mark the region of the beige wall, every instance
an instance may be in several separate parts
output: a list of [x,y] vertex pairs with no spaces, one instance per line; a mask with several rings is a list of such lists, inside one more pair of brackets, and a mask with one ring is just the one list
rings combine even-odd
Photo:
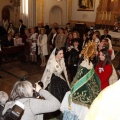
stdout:
[[43,19],[43,15],[44,11],[43,13],[44,8],[43,10],[44,4],[44,0],[36,0],[36,26],[38,22],[43,22],[44,21]]
[[95,10],[93,11],[77,11],[78,8],[79,10],[78,1],[79,0],[72,0],[72,9],[71,16],[71,20],[80,21],[91,22],[95,22],[96,16],[96,8],[98,7],[99,3],[100,0],[95,0]]
[[[56,0],[44,0],[44,24],[49,24],[49,20],[50,18],[49,19],[50,15],[50,10],[55,6],[57,6],[61,8],[62,12],[62,25],[65,25],[67,21],[67,0],[62,0],[64,1],[59,2]],[[56,15],[56,16],[55,16],[57,20],[57,16],[58,18],[59,20],[59,16]]]
[[[36,25],[39,22],[44,22],[44,24],[49,24],[50,16],[50,10],[55,6],[59,6],[61,8],[62,12],[62,23],[60,24],[65,25],[68,21],[68,16],[70,21],[78,21],[89,22],[94,23],[96,18],[96,9],[98,5],[100,0],[94,0],[96,1],[95,4],[95,10],[93,11],[77,11],[78,7],[79,8],[78,4],[78,0],[64,0],[61,2],[56,1],[58,0],[36,0],[36,11],[35,9],[36,15]],[[10,5],[10,4],[9,0],[0,0],[0,6],[1,4],[0,11],[0,21],[2,20],[1,17],[1,12],[4,6],[9,5]],[[69,6],[68,5],[68,1],[71,1],[72,3],[71,12],[68,11]],[[14,21],[14,14],[11,14],[11,21]],[[59,19],[60,17],[56,15],[56,19]],[[33,18],[34,20],[34,15]],[[11,11],[12,13],[12,10]]]

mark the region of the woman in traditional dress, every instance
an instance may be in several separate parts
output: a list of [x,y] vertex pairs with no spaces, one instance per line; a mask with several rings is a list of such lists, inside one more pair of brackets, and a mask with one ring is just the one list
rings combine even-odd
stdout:
[[61,48],[55,48],[51,54],[49,59],[47,63],[47,65],[41,80],[43,82],[44,88],[44,89],[48,89],[48,91],[54,95],[61,103],[62,101],[64,96],[67,91],[69,91],[69,84],[68,77],[66,69],[64,60],[63,55],[63,49]]
[[[67,91],[69,91],[69,84],[68,77],[65,64],[63,56],[63,49],[61,48],[55,48],[51,54],[47,63],[46,68],[42,77],[41,81],[43,82],[44,88],[45,89],[46,89],[61,102],[62,102],[63,98]],[[62,120],[62,115],[60,111],[56,111],[55,113],[47,114],[45,116],[45,120],[47,120],[51,118],[56,118],[57,116],[58,120]]]
[[94,99],[96,98],[100,91],[100,81],[97,75],[94,70],[92,62],[90,62],[90,59],[92,59],[96,51],[96,46],[94,42],[89,41],[87,45],[83,51],[82,49],[82,53],[84,57],[84,59],[78,68],[77,74],[76,75],[71,85],[71,90],[68,92],[66,94],[63,100],[60,108],[63,113],[63,120],[84,120],[85,117],[88,111],[88,109]]

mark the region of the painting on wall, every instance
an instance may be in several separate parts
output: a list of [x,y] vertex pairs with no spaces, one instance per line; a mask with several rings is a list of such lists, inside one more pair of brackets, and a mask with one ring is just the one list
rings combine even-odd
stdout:
[[95,0],[78,0],[78,4],[79,6],[78,11],[94,11],[95,5]]

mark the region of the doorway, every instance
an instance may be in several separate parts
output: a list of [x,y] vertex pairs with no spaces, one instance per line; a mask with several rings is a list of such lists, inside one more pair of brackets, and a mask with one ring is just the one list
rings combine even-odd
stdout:
[[50,11],[49,17],[49,21],[50,23],[49,24],[51,25],[56,22],[57,23],[59,24],[57,25],[62,25],[62,11],[61,7],[57,6],[53,6]]

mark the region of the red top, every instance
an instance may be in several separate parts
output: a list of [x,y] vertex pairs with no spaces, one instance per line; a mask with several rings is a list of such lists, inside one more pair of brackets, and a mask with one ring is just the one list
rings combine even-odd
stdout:
[[108,86],[109,86],[109,79],[112,73],[112,65],[108,64],[104,65],[104,67],[101,67],[103,62],[98,62],[100,63],[96,65],[95,70],[100,79],[101,83],[101,90],[102,90]]

